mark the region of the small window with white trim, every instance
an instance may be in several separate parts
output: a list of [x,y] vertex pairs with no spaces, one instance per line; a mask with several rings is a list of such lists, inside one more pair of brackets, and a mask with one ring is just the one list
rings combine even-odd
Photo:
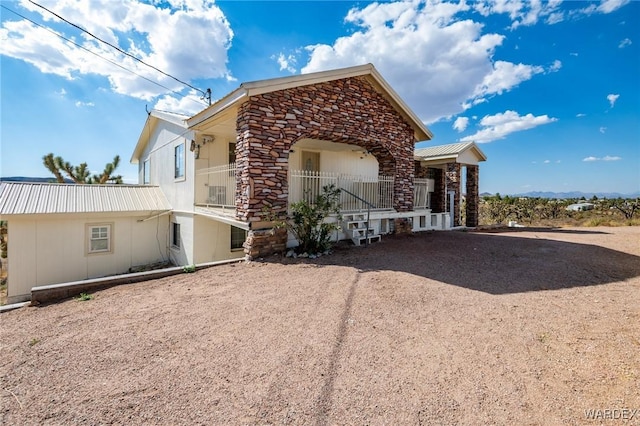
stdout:
[[180,248],[180,224],[178,223],[173,222],[172,225],[171,240],[171,244],[173,248]]
[[150,182],[150,160],[148,159],[143,162],[143,184],[149,184]]
[[174,147],[174,179],[181,179],[185,177],[185,157],[184,153],[185,151],[185,147],[183,143]]
[[88,254],[101,253],[106,253],[111,252],[112,245],[111,234],[112,226],[109,224],[101,224],[97,225],[88,225]]

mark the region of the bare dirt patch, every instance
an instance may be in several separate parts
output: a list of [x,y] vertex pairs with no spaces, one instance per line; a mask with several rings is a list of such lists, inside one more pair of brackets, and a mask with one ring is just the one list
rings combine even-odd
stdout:
[[[640,227],[500,231],[499,233],[443,232],[386,238],[369,248],[338,249],[333,255],[312,260],[270,258],[265,261],[221,266],[206,270],[97,292],[91,301],[76,300],[8,312],[0,315],[0,424],[505,424],[600,424],[586,418],[585,410],[640,410]],[[640,411],[627,424],[640,424]]]

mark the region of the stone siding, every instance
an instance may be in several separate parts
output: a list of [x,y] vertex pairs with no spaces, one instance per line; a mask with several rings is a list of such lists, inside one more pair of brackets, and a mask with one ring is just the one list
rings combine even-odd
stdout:
[[243,246],[244,246],[245,257],[249,260],[253,260],[257,258],[267,256],[271,254],[281,252],[286,249],[287,235],[287,230],[284,228],[273,228],[275,229],[250,230]]
[[394,176],[394,195],[393,206],[398,211],[413,211],[414,147],[414,132],[408,121],[404,119],[386,98],[376,91],[365,77],[354,77],[277,91],[252,97],[239,108],[237,120],[237,142],[236,147],[237,181],[236,196],[237,218],[244,221],[262,221],[267,210],[273,215],[282,218],[286,215],[288,198],[288,156],[293,144],[302,139],[307,138],[355,145],[367,150],[378,159],[380,173]]
[[479,211],[478,213],[479,205],[479,166],[475,165],[467,165],[466,184],[466,227],[477,227],[479,218],[478,219]]

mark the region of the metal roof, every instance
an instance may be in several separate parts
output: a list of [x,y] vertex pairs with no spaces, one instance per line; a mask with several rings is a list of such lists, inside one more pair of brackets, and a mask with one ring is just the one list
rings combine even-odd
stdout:
[[128,212],[145,212],[170,210],[171,206],[159,187],[136,185],[91,185],[69,184],[27,183],[1,182],[0,187],[0,215],[36,214],[75,213]]
[[474,142],[463,142],[461,143],[457,143],[424,148],[419,148],[414,151],[414,157],[421,160],[440,159],[456,157],[462,153],[470,149],[474,150],[476,154],[480,159],[482,161],[486,161],[487,157],[477,146]]

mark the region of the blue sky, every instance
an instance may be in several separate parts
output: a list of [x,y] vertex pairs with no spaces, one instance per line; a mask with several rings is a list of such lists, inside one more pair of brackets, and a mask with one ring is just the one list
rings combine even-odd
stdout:
[[[244,82],[361,64],[371,62],[433,132],[435,138],[419,147],[474,140],[490,159],[480,169],[480,192],[511,194],[531,191],[640,192],[640,2],[613,0],[591,2],[577,1],[392,2],[234,1],[171,0],[142,2],[118,0],[76,1],[35,0],[38,4],[198,89],[212,88],[214,101]],[[1,99],[1,176],[48,176],[40,158],[51,151],[75,165],[85,160],[96,173],[118,153],[123,161],[118,171],[130,184],[136,181],[137,167],[128,162],[146,118],[145,107],[193,114],[205,107],[198,92],[122,55],[27,1],[2,1],[0,33]],[[42,26],[38,27],[12,12],[18,13]],[[63,36],[95,54],[76,46],[58,36]]]

